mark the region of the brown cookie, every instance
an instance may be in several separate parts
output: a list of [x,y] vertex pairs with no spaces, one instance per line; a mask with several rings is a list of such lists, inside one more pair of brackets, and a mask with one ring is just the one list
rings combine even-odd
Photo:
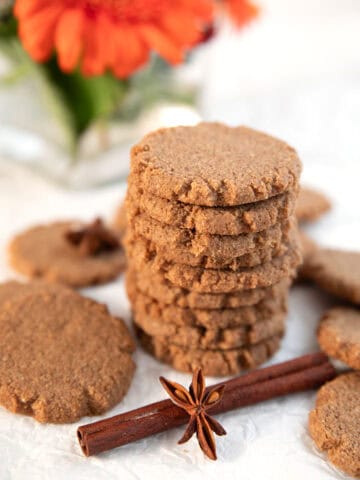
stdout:
[[173,328],[180,327],[197,327],[213,330],[253,325],[264,322],[270,318],[280,314],[285,315],[287,311],[287,305],[288,289],[285,284],[282,290],[279,289],[276,297],[265,298],[256,305],[236,308],[210,309],[202,308],[182,308],[172,304],[168,305],[156,299],[150,297],[140,292],[136,284],[131,277],[131,275],[127,275],[126,280],[126,284],[127,292],[133,307],[134,312],[143,319],[148,319],[154,328],[158,328],[158,335],[163,328],[162,334],[172,335]]
[[340,298],[356,304],[360,304],[360,252],[345,251],[332,249],[320,249],[311,254],[302,270],[303,275],[308,279],[312,280],[327,292]]
[[174,285],[190,290],[203,293],[226,293],[265,287],[269,287],[279,282],[284,279],[293,277],[299,264],[301,263],[301,256],[299,248],[295,247],[282,256],[276,258],[265,264],[247,268],[242,268],[236,271],[228,269],[204,269],[200,267],[194,267],[167,262],[156,256],[150,256],[148,251],[142,247],[139,242],[132,247],[131,251],[127,250],[133,264],[137,271],[141,271],[144,265],[148,266],[152,272],[161,274]]
[[337,359],[342,361],[352,368],[360,370],[360,311],[350,308],[341,307],[330,309],[322,318],[317,333],[318,341],[322,350],[329,355]]
[[296,202],[296,192],[288,192],[260,202],[233,207],[202,207],[169,200],[154,196],[141,189],[137,188],[136,183],[130,176],[128,193],[129,201],[135,205],[149,217],[160,222],[180,228],[194,229],[196,232],[211,235],[236,235],[261,231],[269,228],[277,223],[283,222],[293,214]]
[[10,262],[14,269],[30,278],[41,278],[47,281],[60,283],[75,287],[79,287],[108,282],[117,277],[125,269],[125,255],[122,249],[86,256],[80,255],[76,247],[66,240],[65,235],[74,225],[85,225],[79,222],[59,222],[33,227],[16,236],[9,245],[9,252]]
[[6,303],[7,302],[12,299],[16,296],[22,294],[22,293],[27,292],[27,285],[25,284],[14,281],[8,281],[10,282],[1,283],[0,286],[0,311]]
[[124,236],[126,231],[127,225],[127,215],[126,208],[124,200],[118,207],[115,213],[115,215],[113,219],[112,226],[113,230],[118,234],[121,240]]
[[186,372],[192,372],[198,367],[202,368],[205,375],[212,376],[222,376],[233,375],[255,367],[263,363],[271,357],[278,349],[280,345],[280,337],[274,337],[258,344],[247,347],[228,350],[200,350],[202,349],[191,350],[186,348],[160,341],[155,337],[151,337],[145,333],[137,326],[136,331],[141,344],[145,350],[159,360],[170,365],[178,370]]
[[0,350],[1,354],[0,369],[0,403],[12,412],[27,414],[42,422],[61,423],[72,422],[86,415],[101,414],[119,402],[126,393],[130,385],[135,367],[131,357],[134,345],[127,328],[121,319],[111,316],[106,306],[84,297],[65,287],[44,285],[26,293],[19,295],[8,301],[0,313]]
[[285,330],[285,314],[280,314],[251,326],[242,326],[224,329],[214,328],[209,329],[196,327],[181,327],[174,324],[162,324],[160,319],[155,322],[146,317],[142,317],[135,309],[134,318],[134,323],[139,327],[147,334],[162,342],[180,346],[190,349],[227,350],[256,344],[276,335],[282,335]]
[[345,472],[355,477],[360,478],[360,400],[360,372],[350,372],[342,375],[322,386],[317,395],[315,409],[310,412],[309,421],[309,427],[310,433],[318,448],[327,453],[330,461],[336,466]]
[[18,299],[19,297],[28,296],[28,294],[47,293],[52,293],[57,294],[61,291],[65,293],[71,291],[67,286],[59,284],[50,284],[41,280],[32,280],[28,282],[20,282],[15,280],[13,281],[8,281],[0,284],[0,308],[6,308],[6,304],[14,299]]
[[299,252],[294,250],[281,257],[277,257],[272,261],[265,264],[254,267],[244,268],[234,271],[223,269],[202,269],[199,267],[191,267],[175,264],[172,265],[160,263],[160,268],[164,273],[166,278],[175,285],[185,288],[207,293],[224,293],[257,288],[268,287],[277,283],[283,279],[293,277],[301,258]]
[[145,265],[137,273],[132,266],[127,272],[127,278],[131,278],[131,282],[135,281],[138,290],[150,297],[159,301],[164,304],[177,306],[182,308],[201,309],[232,309],[247,306],[251,306],[257,304],[265,299],[270,301],[276,299],[284,289],[288,289],[288,283],[287,279],[270,287],[246,290],[240,292],[215,294],[207,293],[201,293],[181,288],[174,285],[164,277],[163,273],[153,273],[150,268]]
[[306,280],[306,271],[308,267],[308,261],[312,254],[319,248],[315,241],[313,240],[306,234],[301,230],[299,230],[299,238],[303,261],[298,270],[296,280],[299,281]]
[[26,295],[30,293],[41,293],[45,291],[49,293],[53,292],[57,293],[62,290],[65,292],[69,291],[67,287],[56,284],[51,285],[46,283],[42,281],[35,280],[27,283],[23,283],[16,281],[11,281],[0,283],[0,310],[5,307],[6,303],[25,294]]
[[312,222],[316,220],[331,209],[331,203],[325,195],[317,191],[310,188],[302,187],[301,186],[295,212],[297,218],[299,222]]
[[200,234],[193,230],[174,227],[159,222],[138,211],[137,206],[133,205],[128,207],[128,211],[131,233],[145,238],[158,246],[180,250],[186,250],[193,255],[199,257],[211,257],[215,254],[218,262],[229,262],[239,257],[253,252],[258,249],[271,249],[283,242],[287,242],[292,231],[293,223],[287,220],[283,223],[277,224],[264,231],[241,235],[229,235],[225,236],[219,235]]
[[[198,256],[191,253],[186,246],[181,245],[177,246],[170,246],[158,245],[140,235],[133,235],[128,233],[126,237],[125,242],[128,247],[128,251],[131,252],[134,244],[138,245],[141,244],[143,248],[152,256],[157,256],[170,263],[174,263],[197,267],[218,269],[227,268],[234,271],[244,267],[251,267],[271,261],[273,258],[284,255],[289,249],[289,241],[280,239],[274,243],[272,247],[267,246],[255,249],[250,253],[242,255],[238,257],[224,259],[223,257],[218,257],[216,252],[211,256],[202,255]],[[288,233],[285,237],[287,240]]]
[[303,264],[306,265],[307,261],[310,257],[318,248],[318,246],[314,240],[313,240],[306,234],[301,230],[299,230],[299,236],[303,259]]
[[260,132],[244,127],[233,128],[217,123],[202,123],[194,127],[180,127],[158,130],[145,136],[140,143],[133,147],[131,154],[131,174],[136,180],[138,186],[153,195],[190,204],[209,206],[232,206],[261,201],[295,188],[301,172],[301,163],[294,149],[283,142]]

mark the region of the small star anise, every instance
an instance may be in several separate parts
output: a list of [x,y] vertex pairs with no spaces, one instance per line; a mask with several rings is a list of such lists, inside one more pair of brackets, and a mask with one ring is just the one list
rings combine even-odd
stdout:
[[83,256],[93,256],[104,252],[108,252],[116,250],[120,248],[119,240],[113,232],[105,226],[103,222],[100,218],[96,218],[92,223],[77,228],[75,227],[69,230],[65,233],[65,237],[68,242],[78,249],[79,254]]
[[176,382],[172,382],[160,376],[160,382],[169,395],[172,401],[178,406],[186,411],[190,416],[188,424],[183,436],[178,443],[182,444],[186,442],[196,433],[199,444],[204,453],[212,460],[217,460],[215,438],[213,432],[220,436],[227,433],[218,421],[217,421],[207,413],[208,409],[216,404],[221,400],[225,386],[223,385],[210,389],[206,392],[204,376],[201,369],[199,368],[194,372],[192,382],[188,390],[184,387]]

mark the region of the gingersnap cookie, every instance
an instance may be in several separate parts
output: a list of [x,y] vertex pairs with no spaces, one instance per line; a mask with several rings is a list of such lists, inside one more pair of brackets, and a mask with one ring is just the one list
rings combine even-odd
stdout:
[[192,372],[198,367],[202,368],[205,375],[212,376],[222,376],[233,375],[255,367],[263,363],[271,357],[279,349],[281,337],[276,336],[259,343],[255,345],[228,350],[217,350],[189,349],[159,340],[155,337],[149,336],[138,327],[135,326],[136,332],[142,347],[149,353],[159,360],[170,365],[175,369],[186,372]]
[[155,325],[136,313],[134,316],[134,323],[139,327],[147,334],[153,337],[159,342],[170,343],[174,345],[192,349],[219,350],[227,351],[235,348],[246,347],[263,341],[275,335],[283,335],[285,328],[285,320],[282,314],[250,327],[243,326],[224,329],[202,329],[194,327],[179,327],[174,325],[171,329],[171,334],[160,333],[166,328],[157,328],[160,324]]
[[126,279],[131,282],[135,282],[137,289],[144,294],[167,305],[173,305],[182,308],[215,310],[220,309],[235,309],[241,307],[255,305],[265,300],[270,302],[279,297],[284,289],[288,289],[289,283],[287,279],[283,280],[279,283],[266,288],[260,288],[230,293],[220,293],[216,294],[208,293],[201,293],[175,286],[160,273],[154,273],[144,264],[138,273],[133,266],[127,270]]
[[[168,262],[182,264],[190,266],[206,268],[227,268],[234,271],[244,267],[251,267],[271,261],[273,258],[284,255],[290,249],[290,242],[280,239],[274,243],[273,247],[260,247],[252,252],[237,257],[225,259],[217,256],[217,252],[212,256],[202,255],[198,256],[193,254],[183,245],[167,247],[163,245],[159,245],[139,235],[133,235],[129,233],[124,241],[128,247],[128,251],[131,252],[133,244],[141,244],[144,250],[145,248],[149,255],[153,256],[157,256]],[[287,238],[288,234],[284,236]]]
[[321,320],[317,333],[318,341],[322,350],[330,356],[342,361],[352,368],[360,370],[360,311],[352,308],[341,307],[331,309],[325,313]]
[[126,232],[127,224],[127,216],[125,202],[123,201],[116,210],[115,215],[113,219],[112,226],[113,230],[117,233],[121,240],[124,236]]
[[[56,282],[75,287],[80,287],[103,283],[113,280],[124,270],[126,264],[124,250],[118,245],[116,247],[113,235],[103,228],[98,228],[95,223],[88,226],[82,222],[67,221],[65,222],[58,222],[33,227],[16,236],[9,245],[9,257],[12,267],[19,272],[31,278],[40,278],[50,282]],[[109,239],[99,234],[106,233],[110,235]],[[114,241],[114,246],[106,241]]]
[[[126,287],[128,295],[133,307],[133,311],[145,322],[150,323],[152,328],[157,329],[158,334],[169,335],[173,334],[173,328],[182,327],[195,327],[205,329],[226,329],[241,326],[257,325],[265,322],[271,318],[280,315],[284,317],[287,311],[288,288],[279,289],[277,297],[271,298],[265,298],[255,305],[236,308],[213,309],[199,308],[182,308],[172,304],[165,304],[159,300],[150,297],[138,290],[136,283],[132,283],[131,276],[127,275],[126,282]],[[152,335],[156,334],[147,332]]]
[[174,227],[162,223],[149,217],[145,214],[139,211],[135,205],[128,206],[128,214],[132,232],[137,235],[145,238],[158,246],[168,248],[186,250],[193,255],[199,257],[212,257],[216,251],[217,261],[228,262],[240,256],[251,253],[258,249],[271,249],[283,242],[287,242],[293,229],[293,223],[289,220],[275,225],[264,231],[240,235],[216,235],[200,234],[193,230]]
[[16,281],[11,281],[0,283],[0,309],[5,308],[6,303],[24,294],[40,292],[57,292],[63,289],[65,292],[69,290],[61,285],[55,284],[51,285],[39,280],[35,280],[27,283],[23,283]]
[[228,269],[206,269],[199,267],[193,267],[164,261],[161,257],[153,256],[149,256],[149,252],[139,243],[133,245],[131,252],[131,261],[137,270],[141,270],[146,264],[151,271],[161,274],[174,285],[190,290],[202,293],[225,293],[267,287],[275,284],[286,278],[290,278],[294,276],[297,268],[301,262],[301,255],[299,247],[295,246],[284,255],[280,257],[277,257],[270,262],[250,268],[245,267],[235,271]]
[[299,230],[299,234],[300,244],[301,249],[303,258],[303,264],[306,265],[307,261],[310,257],[318,248],[318,246],[314,240],[313,240],[306,234],[301,230]]
[[111,316],[106,306],[84,297],[65,287],[53,285],[43,287],[15,297],[6,303],[6,307],[0,310],[0,404],[12,412],[30,415],[40,422],[61,423],[73,422],[83,416],[100,414],[111,408],[123,398],[129,388],[135,368],[131,355],[134,349],[134,344],[127,328],[121,319]]
[[355,477],[360,478],[360,410],[359,406],[360,392],[360,372],[351,372],[339,376],[321,387],[317,395],[315,409],[310,412],[309,419],[309,428],[311,436],[319,449],[327,453],[329,459],[334,465],[350,475]]
[[224,293],[257,288],[268,287],[279,282],[283,279],[293,277],[295,274],[297,267],[301,262],[301,254],[297,251],[293,250],[281,257],[277,257],[268,263],[254,267],[244,268],[234,271],[223,269],[204,269],[175,264],[172,265],[161,262],[158,263],[166,278],[175,285],[185,288],[201,292],[214,293]]
[[135,205],[149,217],[160,222],[174,227],[192,229],[200,233],[214,235],[237,235],[256,232],[268,229],[277,223],[281,223],[293,214],[296,202],[296,192],[294,191],[284,193],[263,201],[234,207],[203,207],[195,205],[191,205],[156,197],[137,187],[136,182],[130,176],[128,183],[128,201]]
[[131,150],[131,174],[136,180],[138,186],[153,195],[175,201],[204,206],[232,206],[261,201],[295,188],[301,172],[301,163],[294,149],[283,142],[266,134],[244,127],[233,128],[217,123],[201,123],[194,127],[180,127],[157,130],[147,135]]
[[10,300],[16,296],[23,293],[27,291],[27,289],[26,284],[23,284],[19,282],[13,281],[7,281],[9,282],[1,283],[0,286],[0,311],[6,303],[6,302]]
[[311,222],[315,221],[331,209],[331,203],[325,195],[318,191],[310,188],[302,187],[300,189],[296,207],[295,214],[299,222]]
[[320,249],[311,254],[302,270],[303,275],[308,279],[313,280],[316,284],[329,293],[338,297],[356,304],[360,304],[360,252],[350,251],[346,251],[331,249]]
[[275,335],[283,335],[285,328],[285,314],[279,314],[250,326],[241,326],[222,329],[215,326],[208,328],[181,326],[169,323],[162,323],[161,318],[155,321],[143,316],[134,308],[133,321],[139,327],[147,334],[153,337],[158,341],[169,343],[191,349],[222,350],[227,350],[256,344]]
[[308,267],[308,261],[312,254],[319,248],[315,241],[313,240],[306,234],[301,230],[299,230],[299,234],[300,246],[303,260],[302,263],[299,267],[296,279],[298,281],[306,280],[306,271]]

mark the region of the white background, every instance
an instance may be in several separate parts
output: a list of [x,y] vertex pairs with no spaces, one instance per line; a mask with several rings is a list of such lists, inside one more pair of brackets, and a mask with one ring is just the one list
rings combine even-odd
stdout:
[[[233,124],[245,123],[277,135],[296,147],[304,163],[304,183],[316,186],[327,192],[334,202],[334,210],[317,224],[308,228],[308,232],[322,244],[359,250],[360,103],[360,3],[354,0],[316,0],[312,1],[266,0],[262,19],[238,37],[227,31],[206,56],[207,71],[203,101],[206,118],[220,120]],[[205,459],[194,441],[182,446],[175,444],[182,433],[177,429],[93,458],[83,458],[76,440],[76,425],[52,426],[40,425],[30,418],[14,415],[0,408],[0,479],[111,479],[194,478],[240,478],[244,480],[315,479],[339,479],[347,478],[333,468],[313,445],[307,430],[307,417],[314,401],[315,393],[309,392],[272,401],[219,416],[221,422],[228,432],[228,436],[217,439],[219,461],[214,463]],[[0,162],[0,280],[16,277],[7,265],[5,250],[9,238],[17,231],[38,221],[78,217],[88,220],[99,214],[109,219],[125,191],[125,184],[91,191],[67,191],[5,162]],[[272,364],[317,349],[315,331],[320,315],[333,301],[310,286],[297,286],[292,290],[287,334],[280,351],[273,359]],[[160,374],[187,384],[191,378],[159,363],[138,349],[134,357],[138,366],[132,386],[123,402],[105,416],[110,416],[162,398],[164,394],[157,380]],[[128,306],[121,279],[113,284],[83,291],[88,295],[108,304],[112,312],[129,320]],[[85,418],[79,424],[87,423],[93,419]]]

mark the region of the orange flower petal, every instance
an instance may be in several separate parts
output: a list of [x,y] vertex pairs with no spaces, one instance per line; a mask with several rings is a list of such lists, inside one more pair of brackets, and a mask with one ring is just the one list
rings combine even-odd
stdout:
[[144,43],[136,30],[128,27],[119,27],[116,30],[116,34],[114,38],[114,43],[116,47],[116,55],[114,58],[112,65],[112,70],[114,71],[115,75],[121,78],[126,78],[140,67],[147,62],[149,55],[149,50]]
[[176,64],[180,63],[183,59],[183,53],[181,49],[169,37],[158,28],[149,24],[138,27],[142,37],[149,47],[156,51],[159,55],[172,64]]
[[259,12],[259,8],[251,3],[247,0],[226,0],[228,11],[234,22],[238,27],[241,27],[257,16]]
[[24,47],[33,59],[40,62],[47,60],[51,54],[54,44],[54,34],[56,23],[64,7],[62,4],[57,4],[51,3],[46,7],[39,10],[33,15],[30,16],[26,21],[20,23],[19,34]]
[[56,3],[56,1],[54,0],[16,0],[14,7],[14,14],[17,18],[22,19],[27,16],[32,15],[50,5],[50,3]]
[[114,22],[106,12],[100,12],[97,21],[98,27],[98,31],[102,33],[98,38],[98,44],[99,54],[102,58],[104,63],[104,68],[106,68],[113,64],[117,52],[115,43],[114,38],[115,37],[117,28]]
[[103,74],[106,68],[106,64],[104,60],[101,56],[101,37],[105,33],[101,31],[101,27],[98,22],[96,18],[92,19],[89,18],[86,23],[86,26],[84,34],[84,50],[82,66],[82,71],[84,75],[88,76],[99,75]]
[[116,27],[113,21],[105,11],[102,11],[94,18],[86,20],[86,27],[83,35],[84,39],[84,53],[82,67],[83,73],[88,76],[103,74],[112,64],[116,55],[116,49],[114,39],[114,35],[116,31]]
[[15,0],[14,11],[19,20],[19,34],[24,47],[36,61],[46,61],[56,46],[60,68],[66,72],[73,71],[82,55],[82,69],[85,75],[98,75],[111,68],[117,76],[126,77],[141,66],[149,59],[149,51],[153,50],[174,65],[182,61],[185,48],[192,46],[200,40],[203,27],[213,20],[215,0],[133,0],[124,2],[117,0]]
[[215,2],[211,0],[180,0],[180,4],[182,8],[188,12],[192,12],[197,18],[203,22],[210,22],[214,20],[214,15],[215,11],[214,4]]
[[85,21],[83,11],[79,9],[72,8],[65,11],[58,22],[55,34],[55,44],[58,56],[58,59],[60,67],[64,72],[71,72],[76,67],[82,50],[82,37],[84,29],[84,23]]
[[190,17],[184,11],[174,10],[165,15],[160,19],[160,23],[163,28],[177,44],[184,46],[190,46],[198,42],[202,35],[199,26],[194,18]]

